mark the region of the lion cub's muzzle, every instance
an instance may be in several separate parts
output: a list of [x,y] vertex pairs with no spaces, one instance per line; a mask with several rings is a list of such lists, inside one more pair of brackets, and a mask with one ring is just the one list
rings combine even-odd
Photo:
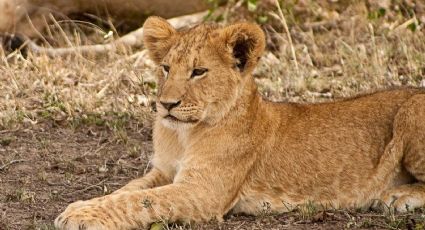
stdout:
[[171,122],[172,122],[195,123],[199,121],[199,120],[196,115],[198,111],[191,106],[183,105],[181,101],[166,101],[160,100],[158,104],[160,104],[158,109],[158,112],[160,116],[167,120]]
[[181,103],[181,101],[173,102],[160,101],[160,104],[168,111],[169,111],[174,108],[180,105]]

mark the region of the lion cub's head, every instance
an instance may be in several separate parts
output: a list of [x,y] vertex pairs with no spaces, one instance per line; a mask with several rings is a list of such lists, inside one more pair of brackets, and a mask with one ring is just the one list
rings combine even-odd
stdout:
[[158,17],[149,17],[144,24],[144,43],[148,50],[151,58],[159,65],[158,76],[158,98],[157,103],[158,115],[162,118],[163,124],[169,127],[176,127],[182,124],[188,125],[200,122],[216,122],[225,116],[240,95],[245,79],[249,77],[264,49],[265,43],[264,34],[258,25],[247,23],[240,23],[221,28],[215,25],[207,24],[200,25],[190,29],[179,31],[175,30],[166,20]]

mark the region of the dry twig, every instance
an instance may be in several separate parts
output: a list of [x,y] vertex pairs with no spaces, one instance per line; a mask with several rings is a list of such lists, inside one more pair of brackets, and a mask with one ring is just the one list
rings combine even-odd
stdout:
[[64,195],[68,196],[71,195],[78,193],[84,192],[96,187],[98,187],[102,184],[108,180],[109,179],[105,179],[101,181],[96,184],[91,185],[82,189],[76,190],[77,191],[73,191]]
[[278,13],[279,15],[274,14],[276,13],[271,12],[270,15],[274,17],[280,21],[284,27],[291,49],[292,58],[293,58],[295,66],[295,68],[297,72],[299,71],[297,58],[296,55],[295,50],[290,32],[285,18],[283,14],[283,12],[281,8],[278,0],[275,0],[275,3],[278,9]]
[[0,171],[4,170],[5,169],[9,166],[13,164],[24,162],[26,161],[22,159],[17,159],[19,160],[13,160],[9,162],[4,164],[1,166],[0,167]]

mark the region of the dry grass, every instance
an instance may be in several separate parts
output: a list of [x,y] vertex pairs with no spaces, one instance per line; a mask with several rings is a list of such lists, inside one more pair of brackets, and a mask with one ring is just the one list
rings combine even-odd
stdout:
[[60,58],[50,58],[45,55],[34,55],[30,53],[25,60],[19,53],[1,56],[0,73],[0,129],[10,129],[20,125],[30,126],[47,119],[61,123],[65,122],[71,124],[80,120],[91,122],[93,115],[102,117],[107,115],[116,116],[128,115],[146,119],[146,115],[150,110],[151,99],[155,92],[155,85],[151,71],[152,68],[148,61],[135,65],[136,58],[130,55],[131,51],[123,52],[119,54],[111,53],[101,57],[84,57],[76,55]]
[[[272,100],[308,101],[313,102],[348,96],[361,92],[401,85],[425,86],[423,78],[425,71],[425,42],[423,24],[416,24],[416,31],[412,31],[403,23],[413,19],[399,16],[393,22],[386,18],[371,18],[361,12],[354,15],[352,7],[347,10],[339,13],[336,19],[337,24],[315,23],[293,24],[289,26],[290,36],[285,33],[269,32],[270,40],[269,45],[275,49],[266,53],[255,73],[262,92],[267,97]],[[143,51],[137,53],[129,48],[121,51],[100,56],[84,57],[80,54],[59,58],[50,58],[45,55],[29,54],[25,60],[19,53],[6,54],[1,51],[0,58],[0,129],[11,128],[24,124],[32,125],[47,118],[60,122],[86,118],[90,113],[102,116],[106,114],[126,114],[144,119],[149,110],[149,106],[155,96],[155,86],[152,73],[154,67]],[[81,38],[86,36],[68,34],[68,40],[80,44]],[[269,14],[271,23],[274,16],[294,18],[284,10],[283,14]],[[106,33],[95,33],[91,37],[96,40],[101,40],[98,36]],[[316,10],[316,6],[312,3],[311,10]],[[58,40],[65,40],[59,35]],[[292,44],[287,38],[292,37]]]
[[[327,101],[384,88],[404,85],[425,87],[425,43],[424,14],[407,15],[400,13],[387,11],[384,16],[376,16],[380,11],[365,10],[362,4],[327,10],[312,1],[302,1],[309,2],[301,14],[295,7],[271,14],[267,12],[269,22],[277,32],[267,25],[269,48],[254,73],[263,95],[270,100],[279,101],[314,102]],[[128,141],[134,142],[124,129],[130,123],[149,123],[153,113],[152,103],[155,97],[156,87],[153,73],[156,69],[146,56],[145,51],[122,48],[119,51],[102,55],[83,56],[77,53],[62,58],[50,58],[45,55],[29,53],[25,59],[18,52],[7,54],[0,50],[0,147],[16,143],[16,138],[10,134],[15,130],[36,129],[46,123],[53,124],[61,129],[96,126],[105,126],[114,131],[114,143],[121,143],[117,148],[123,148],[130,159],[142,152],[144,147],[130,148]],[[425,222],[424,211],[419,211],[414,220],[419,225],[411,224],[411,217],[374,214],[354,213],[346,211],[335,211],[323,214],[310,209],[306,209],[294,214],[270,217],[266,222],[262,217],[252,226],[244,222],[256,222],[258,220],[231,217],[225,228],[248,228],[266,226],[277,226],[287,227],[295,222],[313,223],[324,215],[339,223],[343,227],[372,227],[396,229],[412,226],[424,229]],[[34,202],[32,190],[18,189],[7,199],[18,202]],[[73,44],[90,43],[80,38],[102,40],[102,33],[97,33],[86,36],[76,35],[68,31],[67,37]],[[48,228],[50,219],[37,222],[36,228]],[[279,23],[283,16],[288,23],[288,35]],[[6,163],[21,159],[19,154],[11,154]],[[218,227],[213,224],[199,227],[205,229]],[[7,172],[0,175],[8,178]],[[46,218],[53,217],[51,212]],[[20,165],[26,162],[15,162]],[[73,175],[73,171],[65,173]],[[58,35],[58,40],[64,39]]]
[[359,14],[353,15],[351,11],[342,13],[338,17],[338,23],[329,27],[324,26],[312,27],[306,30],[301,28],[306,26],[295,25],[290,29],[297,58],[293,58],[291,43],[285,35],[277,34],[276,39],[280,45],[279,50],[273,53],[267,53],[263,59],[262,65],[256,71],[257,75],[265,77],[259,81],[266,96],[274,100],[287,99],[293,101],[322,101],[328,98],[345,97],[364,92],[384,88],[402,86],[425,86],[425,48],[424,29],[413,31],[401,24],[411,19],[406,18],[402,21],[396,22],[390,29],[385,19],[370,19],[365,15]]

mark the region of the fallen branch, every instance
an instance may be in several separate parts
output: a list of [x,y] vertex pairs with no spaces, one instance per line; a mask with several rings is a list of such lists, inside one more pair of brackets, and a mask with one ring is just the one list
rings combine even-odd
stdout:
[[82,189],[77,190],[72,192],[70,192],[64,195],[67,196],[83,192],[87,191],[93,188],[98,187],[102,184],[108,180],[109,179],[105,179],[101,181],[96,184],[91,185]]
[[9,166],[13,164],[24,162],[26,161],[22,159],[18,159],[20,160],[13,160],[7,163],[2,165],[1,167],[0,165],[0,171],[4,170],[5,169]]
[[[60,56],[72,53],[90,53],[88,52],[97,53],[104,53],[116,50],[118,46],[126,46],[133,47],[142,45],[143,27],[140,28],[125,35],[110,43],[106,44],[87,45],[71,47],[63,48],[48,48],[42,47],[38,45],[34,42],[28,39],[28,48],[32,51],[38,53],[42,53],[46,54],[50,56]],[[181,28],[192,24],[196,24],[201,22],[208,13],[208,10],[203,12],[197,13],[189,15],[182,16],[170,19],[168,21],[173,27],[177,28]]]
[[20,130],[18,129],[14,129],[12,130],[0,130],[0,134],[9,133],[16,132]]

